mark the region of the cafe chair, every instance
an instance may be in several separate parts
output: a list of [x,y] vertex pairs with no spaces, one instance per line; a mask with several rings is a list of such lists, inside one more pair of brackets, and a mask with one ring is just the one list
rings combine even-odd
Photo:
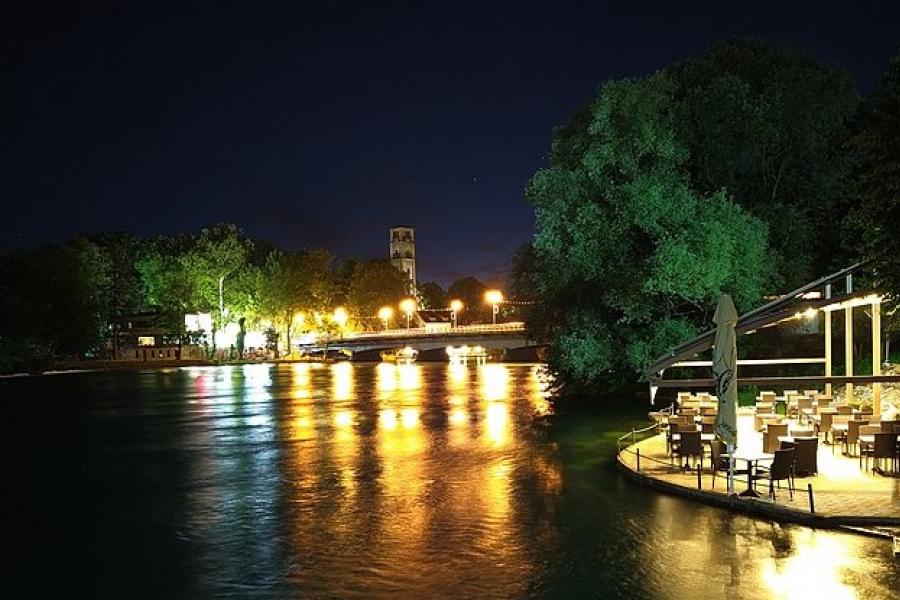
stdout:
[[769,479],[769,495],[773,501],[777,499],[775,491],[776,485],[780,489],[780,481],[788,480],[788,489],[791,500],[793,499],[794,477],[794,459],[795,449],[791,448],[787,449],[774,451],[774,459],[769,467],[761,466],[757,467],[757,475],[753,476],[757,479]]

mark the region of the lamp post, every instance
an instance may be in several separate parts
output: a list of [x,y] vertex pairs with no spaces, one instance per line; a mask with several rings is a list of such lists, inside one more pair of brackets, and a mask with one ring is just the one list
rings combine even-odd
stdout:
[[388,323],[393,315],[393,309],[389,306],[384,306],[379,309],[378,316],[383,322],[384,326],[384,330],[388,330]]
[[492,305],[492,324],[496,326],[496,321],[499,310],[499,305],[503,300],[503,295],[501,291],[497,290],[488,290],[485,294],[485,301]]
[[453,299],[450,303],[451,317],[451,327],[458,327],[458,312],[462,310],[464,305],[461,300],[457,299]]
[[346,311],[343,307],[337,307],[334,312],[333,318],[335,322],[338,326],[340,330],[340,337],[343,338],[344,328],[348,320],[348,315]]
[[406,298],[400,302],[400,308],[406,315],[407,325],[407,329],[410,329],[410,323],[411,317],[413,313],[416,309],[416,303],[414,299],[410,298]]

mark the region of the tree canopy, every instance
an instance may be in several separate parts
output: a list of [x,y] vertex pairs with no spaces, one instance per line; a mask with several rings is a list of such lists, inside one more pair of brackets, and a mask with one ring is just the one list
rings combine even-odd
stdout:
[[632,379],[652,358],[699,330],[721,292],[731,292],[737,305],[747,308],[761,298],[772,269],[765,224],[738,206],[724,190],[704,194],[691,188],[688,167],[689,152],[677,125],[679,107],[674,94],[675,86],[667,75],[660,73],[645,79],[607,82],[596,100],[555,136],[550,167],[539,171],[528,184],[527,195],[536,208],[535,258],[537,267],[534,279],[544,303],[530,325],[539,338],[552,341],[551,364],[566,384],[584,387],[622,383]]

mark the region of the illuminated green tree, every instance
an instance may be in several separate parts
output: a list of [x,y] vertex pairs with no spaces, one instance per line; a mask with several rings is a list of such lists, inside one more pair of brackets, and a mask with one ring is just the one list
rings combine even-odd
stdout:
[[718,45],[699,58],[666,68],[665,73],[673,83],[675,128],[687,154],[684,167],[693,189],[706,196],[725,189],[735,202],[768,225],[770,246],[776,257],[777,289],[792,289],[847,263],[847,254],[836,226],[848,212],[852,196],[845,144],[861,101],[846,72],[780,46],[756,40],[733,40]]
[[636,380],[648,361],[707,326],[720,292],[730,292],[741,309],[760,301],[772,268],[765,225],[741,209],[723,190],[703,195],[692,189],[687,168],[689,152],[678,131],[678,110],[672,81],[662,73],[645,79],[616,81],[605,84],[596,100],[555,135],[550,167],[539,171],[528,184],[527,195],[536,208],[535,266],[532,280],[543,302],[530,323],[533,335],[552,344],[551,367],[559,374],[559,383],[573,391],[621,385]]
[[331,270],[332,256],[324,250],[310,250],[296,253],[271,252],[264,267],[261,271],[259,284],[260,292],[260,314],[265,316],[279,331],[284,332],[283,344],[288,348],[292,335],[292,329],[299,314],[304,313],[310,325],[312,321],[312,313],[330,311],[335,291],[334,278]]

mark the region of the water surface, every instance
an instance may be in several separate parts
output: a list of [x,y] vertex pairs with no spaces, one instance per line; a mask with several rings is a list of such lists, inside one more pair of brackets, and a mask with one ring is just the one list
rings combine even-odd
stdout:
[[900,598],[900,564],[885,541],[759,521],[650,492],[622,479],[611,464],[615,436],[645,409],[637,405],[634,417],[603,410],[564,419],[552,429],[533,420],[548,410],[537,366],[492,364],[476,367],[339,363],[192,368],[137,372],[72,374],[2,380],[5,540],[9,581],[19,596],[95,597],[376,598],[580,598]]

